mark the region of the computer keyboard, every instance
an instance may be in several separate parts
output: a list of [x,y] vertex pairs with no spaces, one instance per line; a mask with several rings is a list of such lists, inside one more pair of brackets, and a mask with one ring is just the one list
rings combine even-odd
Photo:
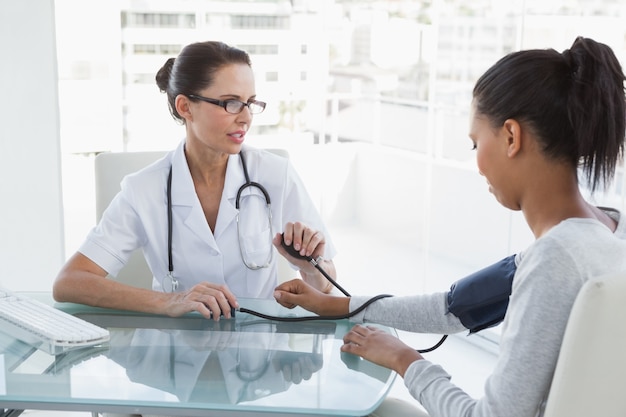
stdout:
[[0,288],[0,330],[41,350],[54,355],[76,348],[100,344],[108,341],[110,337],[109,331],[86,321],[29,297]]

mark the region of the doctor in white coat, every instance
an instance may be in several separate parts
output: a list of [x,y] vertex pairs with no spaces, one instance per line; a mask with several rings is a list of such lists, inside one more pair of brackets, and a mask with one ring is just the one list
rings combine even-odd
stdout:
[[[333,287],[323,275],[308,262],[290,257],[280,245],[283,233],[285,242],[295,247],[301,254],[317,258],[326,272],[334,278],[336,274],[332,261],[335,251],[320,217],[303,184],[287,158],[243,145],[254,114],[264,111],[265,103],[257,100],[253,73],[249,57],[246,52],[219,42],[202,42],[186,46],[176,59],[170,58],[157,74],[157,86],[167,94],[170,111],[174,118],[186,126],[186,135],[177,148],[156,162],[123,180],[121,192],[117,195],[79,249],[66,263],[55,280],[53,294],[57,301],[74,302],[96,306],[178,316],[194,310],[217,320],[222,312],[228,319],[231,307],[238,307],[237,297],[256,298],[271,298],[277,283],[277,257],[282,255],[298,268],[303,279],[326,293]],[[115,277],[137,248],[142,249],[153,276],[152,290],[137,288],[105,278],[109,274]]]

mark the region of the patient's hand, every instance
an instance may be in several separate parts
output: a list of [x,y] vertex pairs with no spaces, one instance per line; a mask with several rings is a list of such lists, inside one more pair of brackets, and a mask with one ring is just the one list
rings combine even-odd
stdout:
[[339,297],[326,294],[314,288],[301,279],[295,279],[281,284],[274,290],[274,296],[277,302],[283,306],[289,308],[293,308],[296,306],[300,306],[305,309],[320,315],[326,315],[330,316],[341,315],[346,315],[349,311],[349,298],[345,297]]
[[403,377],[410,364],[417,360],[423,359],[421,355],[415,350],[407,345],[395,336],[379,328],[373,326],[355,325],[343,338],[344,344],[341,348],[342,352],[352,353],[377,364],[393,370]]
[[277,302],[283,306],[289,308],[293,308],[297,306],[301,306],[307,310],[315,312],[315,306],[317,303],[313,300],[317,296],[323,297],[325,295],[301,279],[294,279],[281,284],[274,290],[274,296]]

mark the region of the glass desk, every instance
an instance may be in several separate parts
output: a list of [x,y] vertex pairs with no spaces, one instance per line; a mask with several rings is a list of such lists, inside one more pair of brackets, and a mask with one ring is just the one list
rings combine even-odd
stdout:
[[[105,345],[79,349],[54,356],[33,348],[0,331],[0,416],[20,415],[18,410],[34,409],[149,414],[176,416],[253,416],[264,415],[301,416],[365,416],[377,408],[387,394],[395,378],[395,373],[353,355],[341,353],[342,337],[353,326],[348,320],[292,322],[267,321],[238,311],[235,318],[216,323],[193,314],[178,318],[146,315],[66,303],[54,303],[50,294],[26,294],[110,330],[111,340]],[[240,306],[275,316],[311,315],[302,309],[287,310],[272,300],[241,299]]]

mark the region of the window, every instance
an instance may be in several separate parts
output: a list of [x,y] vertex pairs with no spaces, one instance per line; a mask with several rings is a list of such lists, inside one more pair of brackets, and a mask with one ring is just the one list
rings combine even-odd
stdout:
[[246,51],[251,55],[278,55],[278,45],[274,44],[270,45],[266,44],[241,44],[236,46]]
[[182,45],[166,44],[134,44],[133,47],[133,51],[135,55],[172,55],[174,56],[178,54],[182,48]]
[[231,27],[234,29],[257,30],[290,30],[290,18],[287,16],[259,15],[233,15],[230,17]]
[[[110,22],[112,34],[122,31],[121,46],[104,61],[102,53],[85,58],[85,52],[104,49],[110,38],[87,49],[81,44],[59,58],[60,74],[71,74],[60,83],[62,120],[73,120],[72,106],[62,104],[81,102],[85,86],[90,82],[106,98],[102,107],[89,109],[102,121],[102,136],[113,150],[171,149],[173,140],[185,135],[168,115],[166,100],[154,86],[154,75],[163,63],[162,55],[175,56],[183,45],[205,38],[217,38],[250,52],[257,75],[257,93],[269,104],[265,112],[254,119],[256,143],[263,143],[263,137],[284,137],[286,146],[303,146],[307,156],[296,164],[327,221],[339,250],[338,269],[351,293],[408,293],[447,289],[452,281],[525,247],[533,239],[520,215],[501,208],[487,191],[477,172],[467,137],[468,111],[473,83],[493,63],[507,53],[524,48],[547,47],[564,50],[578,34],[593,37],[610,45],[623,60],[626,56],[626,4],[611,0],[583,2],[573,0],[508,2],[490,1],[436,0],[419,2],[315,1],[291,2],[228,2],[230,13],[218,9],[214,2],[168,2],[169,9],[156,12],[133,8],[133,2],[124,5]],[[615,184],[607,194],[596,196],[597,202],[625,210],[626,183],[622,166]],[[62,138],[93,152],[103,150],[103,141],[84,136],[84,129],[77,129],[75,138],[68,134]],[[74,203],[68,184],[67,209],[83,204],[78,186]],[[75,239],[67,238],[68,254],[80,243],[87,231],[81,230]],[[70,25],[58,25],[57,30],[71,34],[58,38],[77,43]],[[194,16],[206,17],[199,28]],[[65,222],[70,229],[74,218]],[[109,6],[121,8],[117,1]]]
[[185,13],[147,13],[128,11],[122,11],[121,18],[121,23],[123,28],[195,28],[195,14]]

